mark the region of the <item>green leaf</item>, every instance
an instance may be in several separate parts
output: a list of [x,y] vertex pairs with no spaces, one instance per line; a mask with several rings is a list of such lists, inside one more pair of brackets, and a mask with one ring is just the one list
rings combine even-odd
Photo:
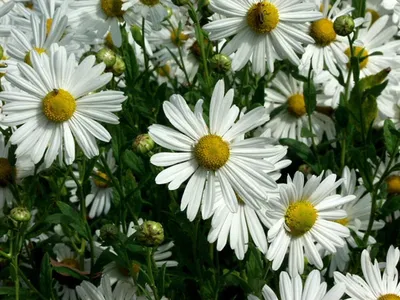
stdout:
[[400,210],[400,196],[394,196],[394,197],[387,199],[383,205],[381,210],[383,215],[386,216],[398,210]]
[[293,150],[296,155],[304,161],[311,165],[315,163],[316,160],[314,155],[311,150],[305,143],[292,139],[289,138],[279,139],[280,144],[288,146],[291,150]]
[[126,150],[122,157],[125,164],[136,174],[141,175],[145,175],[145,167],[142,158],[140,157],[132,151],[130,150],[127,151]]
[[397,154],[398,150],[398,145],[399,139],[397,136],[393,134],[393,130],[397,131],[394,124],[391,120],[387,119],[386,119],[384,123],[383,132],[384,140],[386,148],[388,152],[391,156]]
[[59,201],[57,201],[57,205],[63,214],[68,217],[72,220],[72,223],[66,224],[67,225],[68,225],[77,231],[77,233],[88,240],[89,239],[89,235],[91,234],[86,225],[82,219],[80,214],[69,205],[63,202]]
[[51,299],[52,279],[52,269],[50,263],[50,258],[48,253],[46,252],[42,259],[41,268],[39,276],[40,282],[40,290],[43,295],[46,296],[47,299]]
[[316,137],[316,135],[309,130],[310,129],[306,127],[302,127],[301,132],[301,137],[309,138]]
[[349,114],[345,106],[339,105],[335,112],[335,118],[337,122],[338,125],[342,128],[346,128],[348,124],[349,120]]
[[161,266],[162,267],[158,269],[158,274],[156,282],[158,283],[156,285],[158,290],[159,295],[164,295],[165,293],[165,286],[166,268],[166,262],[165,264]]
[[82,280],[88,280],[88,277],[81,274],[75,270],[72,269],[67,267],[61,266],[53,266],[53,270],[61,274],[68,275],[77,279]]
[[307,83],[304,84],[304,97],[306,108],[307,114],[310,115],[315,111],[316,107],[316,97],[317,95],[314,83],[313,82],[312,78],[309,78]]

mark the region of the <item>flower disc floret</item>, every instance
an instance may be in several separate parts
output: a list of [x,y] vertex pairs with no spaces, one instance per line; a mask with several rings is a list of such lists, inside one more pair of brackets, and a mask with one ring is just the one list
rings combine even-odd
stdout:
[[175,29],[171,31],[171,40],[173,44],[179,47],[182,46],[188,39],[190,37],[177,29]]
[[100,171],[97,171],[96,174],[96,176],[93,181],[94,181],[94,184],[99,188],[108,188],[109,186],[110,179],[109,178],[106,174]]
[[159,4],[160,1],[158,0],[140,0],[141,3],[147,6],[155,6],[155,5]]
[[398,175],[391,175],[393,176],[389,176],[386,180],[387,186],[387,190],[389,194],[391,194],[400,193],[400,176]]
[[316,221],[318,215],[316,210],[312,203],[306,200],[302,200],[290,204],[286,211],[285,218],[285,222],[287,226],[290,230],[290,234],[294,236],[302,236],[312,228]]
[[50,32],[51,28],[53,21],[53,20],[54,19],[50,18],[46,20],[46,37]]
[[304,96],[301,94],[295,94],[288,98],[287,102],[288,106],[287,110],[288,108],[289,113],[296,117],[300,117],[306,114],[306,110]]
[[69,120],[73,115],[75,111],[76,107],[76,103],[75,99],[69,92],[62,89],[57,90],[55,89],[47,94],[43,100],[43,112],[46,117],[51,121],[56,122],[63,122]]
[[76,269],[80,270],[79,263],[76,259],[70,258],[66,258],[61,261],[61,263],[66,265],[72,268]]
[[376,300],[400,300],[400,296],[393,294],[387,294],[385,295],[381,296]]
[[230,154],[229,144],[217,135],[210,134],[202,137],[195,146],[194,150],[194,154],[197,161],[199,165],[209,170],[217,170],[226,164],[229,158]]
[[317,45],[323,47],[327,46],[333,42],[336,38],[336,33],[334,30],[334,23],[330,20],[325,18],[317,21],[312,22],[311,26],[310,27],[310,35],[315,41]]
[[6,158],[0,158],[0,187],[5,187],[13,181],[15,173],[15,170],[11,165],[8,159]]
[[279,12],[275,5],[267,1],[264,1],[253,4],[247,12],[247,22],[251,29],[255,32],[261,34],[265,34],[270,32],[278,26],[279,20]]
[[[356,45],[353,49],[354,55],[355,57],[359,57],[360,61],[361,61],[359,65],[360,69],[362,69],[366,67],[368,63],[368,52],[365,48],[357,46]],[[345,50],[345,54],[350,58],[351,58],[351,53],[350,48],[348,48]],[[350,63],[351,62],[347,63],[347,67],[350,68]],[[361,60],[362,58],[362,62]]]
[[122,17],[125,12],[126,11],[122,10],[122,4],[123,4],[122,0],[101,0],[101,7],[104,13],[109,17]]
[[341,218],[343,219],[339,219],[335,220],[335,222],[340,224],[344,226],[347,226],[349,222],[349,219],[347,218]]
[[[26,54],[24,58],[24,62],[30,65],[32,65],[31,58],[31,52],[32,50],[30,51]],[[35,47],[33,50],[35,50],[38,54],[41,54],[46,53],[46,49],[42,48]]]

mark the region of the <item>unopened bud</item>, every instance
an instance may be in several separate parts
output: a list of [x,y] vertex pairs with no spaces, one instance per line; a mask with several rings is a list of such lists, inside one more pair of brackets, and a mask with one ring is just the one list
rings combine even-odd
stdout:
[[116,56],[115,52],[108,48],[102,48],[97,52],[96,57],[97,62],[104,62],[107,68],[111,68],[114,65],[116,61]]
[[298,170],[304,174],[306,176],[311,174],[312,172],[312,170],[310,166],[306,164],[301,164],[303,165],[300,165]]
[[230,57],[224,54],[217,54],[213,56],[210,61],[212,69],[218,73],[223,74],[231,70],[232,61]]
[[149,134],[141,134],[139,135],[138,135],[133,143],[132,147],[135,152],[139,153],[144,154],[152,150],[153,149],[155,144]]
[[106,224],[102,226],[100,230],[100,237],[103,241],[108,242],[112,242],[116,240],[118,236],[119,231],[117,227],[113,224]]
[[161,244],[164,240],[164,230],[161,224],[157,222],[153,221],[145,221],[140,227],[140,228],[137,233],[137,240],[147,246],[157,246]]
[[112,71],[115,76],[119,76],[123,74],[125,71],[126,67],[125,63],[123,59],[120,55],[117,55],[116,57],[116,61],[112,68]]
[[143,48],[142,43],[143,45],[143,37],[141,29],[138,25],[132,25],[130,29],[132,36],[134,40],[137,44]]
[[345,15],[338,17],[334,22],[333,27],[334,25],[334,30],[336,33],[337,34],[341,36],[347,36],[353,32],[355,27],[355,25],[354,21],[352,17],[347,15]]
[[29,210],[23,207],[16,207],[12,209],[10,213],[10,217],[14,220],[18,222],[28,222],[31,218],[31,214]]

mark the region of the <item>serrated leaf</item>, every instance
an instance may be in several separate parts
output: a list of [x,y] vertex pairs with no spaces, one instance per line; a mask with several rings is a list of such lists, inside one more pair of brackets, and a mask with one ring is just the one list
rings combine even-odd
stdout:
[[398,210],[400,210],[400,196],[395,196],[386,200],[381,209],[383,215],[386,216]]
[[39,276],[40,284],[40,290],[43,295],[46,296],[47,299],[51,299],[52,279],[52,269],[50,263],[50,258],[47,252],[46,253],[42,259],[41,267]]
[[89,239],[90,232],[88,232],[86,225],[83,221],[79,213],[75,210],[69,205],[63,202],[59,201],[57,201],[57,205],[63,214],[70,218],[73,222],[69,224],[66,224],[73,228],[83,237],[87,239]]
[[140,157],[132,151],[130,149],[123,154],[123,160],[126,165],[136,174],[140,175],[144,175],[145,173],[145,167],[142,158]]
[[305,143],[292,139],[289,138],[279,139],[280,144],[288,146],[297,156],[306,162],[311,165],[315,163],[315,157],[311,150]]

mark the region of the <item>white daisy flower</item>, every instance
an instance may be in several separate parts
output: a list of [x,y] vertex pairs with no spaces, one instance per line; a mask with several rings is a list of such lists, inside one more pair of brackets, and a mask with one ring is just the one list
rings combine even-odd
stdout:
[[309,44],[315,42],[306,32],[306,27],[305,22],[314,21],[322,18],[322,14],[318,11],[313,3],[309,3],[298,0],[263,0],[265,1],[253,0],[246,1],[236,0],[229,1],[223,0],[212,0],[210,6],[213,11],[227,18],[214,21],[202,27],[209,32],[211,40],[218,40],[235,35],[222,50],[223,53],[229,55],[236,51],[235,55],[232,62],[232,70],[240,70],[251,59],[253,72],[262,75],[266,72],[266,61],[268,66],[269,71],[273,73],[275,60],[289,59],[289,61],[296,65],[300,65],[300,59],[296,53],[302,54],[304,51],[303,44]]
[[76,287],[76,291],[80,298],[84,300],[129,300],[136,299],[136,295],[133,293],[125,292],[124,285],[120,285],[116,286],[113,291],[110,283],[110,279],[108,275],[104,275],[101,279],[100,287],[97,287],[91,283],[87,281],[83,281],[80,285]]
[[103,72],[106,66],[102,63],[95,66],[95,56],[88,56],[77,66],[74,55],[67,56],[65,48],[61,47],[57,49],[53,47],[49,55],[32,52],[32,67],[22,62],[18,66],[22,76],[18,76],[7,73],[5,78],[22,91],[4,91],[0,93],[0,99],[6,102],[2,109],[5,115],[3,123],[12,126],[22,125],[13,133],[10,139],[11,143],[19,145],[16,151],[17,158],[28,153],[36,165],[44,156],[45,167],[49,167],[58,155],[71,165],[75,158],[75,148],[74,137],[85,155],[90,158],[99,154],[96,138],[107,143],[112,137],[98,121],[118,124],[118,117],[112,113],[121,110],[121,104],[126,98],[121,91],[104,91],[92,93],[106,84],[111,80],[113,74]]
[[380,269],[378,262],[375,260],[374,264],[372,264],[368,250],[363,250],[361,257],[361,266],[364,277],[364,279],[357,275],[348,274],[344,275],[338,272],[334,272],[335,281],[338,283],[344,283],[346,286],[346,294],[349,295],[351,300],[396,300],[400,299],[400,293],[398,276],[398,272],[396,266],[398,263],[400,255],[400,250],[391,246],[390,247],[387,253],[386,262],[386,266],[382,275]]
[[10,2],[2,3],[0,5],[1,5],[0,8],[0,18],[6,15],[13,9],[15,2],[13,1],[8,1]]
[[[211,228],[207,238],[210,243],[217,241],[217,250],[220,251],[224,248],[228,240],[228,234],[230,238],[229,245],[234,250],[238,259],[242,260],[248,248],[249,238],[249,233],[257,248],[265,255],[268,249],[267,241],[263,226],[267,226],[266,210],[266,206],[264,202],[260,202],[261,209],[256,210],[244,203],[238,196],[236,200],[239,204],[238,212],[231,212],[224,201],[221,189],[217,184],[215,199],[214,210],[211,224]],[[280,149],[280,153],[274,157],[267,159],[270,163],[275,164],[275,169],[268,174],[276,180],[280,179],[280,170],[288,166],[292,162],[289,160],[282,160],[288,150],[284,147],[277,145],[276,149]]]
[[[368,227],[371,210],[371,203],[372,199],[370,193],[366,193],[366,190],[364,186],[357,186],[357,177],[354,169],[350,170],[347,166],[343,169],[342,178],[345,180],[341,186],[341,196],[351,195],[355,195],[356,197],[354,201],[344,204],[341,208],[345,210],[347,214],[347,218],[335,220],[339,223],[349,228],[358,238],[363,239]],[[333,276],[333,272],[338,268],[342,273],[345,269],[350,259],[351,250],[348,247],[346,243],[344,248],[337,248],[337,253],[333,254],[332,257],[329,269],[330,276]],[[376,231],[382,229],[386,223],[382,220],[373,222],[372,230]],[[352,235],[345,239],[351,248],[357,248],[358,246]],[[375,244],[376,240],[370,235],[368,238],[368,244]]]
[[299,275],[294,276],[291,278],[287,272],[281,272],[279,278],[279,288],[281,297],[279,299],[276,294],[268,285],[264,285],[262,292],[264,300],[293,300],[297,299],[312,300],[339,300],[344,293],[345,289],[345,284],[338,284],[328,291],[326,282],[321,282],[321,276],[319,270],[313,270],[307,277],[303,288],[302,280]]
[[[88,275],[90,270],[90,259],[84,259],[84,264],[81,266],[79,258],[77,254],[64,244],[58,242],[53,248],[53,252],[55,253],[57,261],[52,261],[52,264],[56,266],[62,266],[70,268],[83,275]],[[58,296],[63,300],[76,300],[77,298],[76,287],[79,283],[79,281],[73,280],[73,278],[67,274],[57,273],[56,278],[57,278],[57,282],[55,286]]]
[[305,255],[310,263],[320,269],[324,266],[320,255],[317,250],[315,243],[319,243],[324,248],[331,253],[335,253],[337,248],[344,246],[346,237],[350,235],[350,229],[334,221],[347,217],[346,211],[336,208],[355,199],[354,195],[343,196],[331,193],[341,184],[342,180],[336,181],[336,175],[332,174],[322,181],[323,174],[318,177],[313,175],[304,186],[304,176],[301,172],[297,172],[292,180],[288,175],[287,184],[280,185],[279,198],[268,200],[266,213],[269,223],[268,240],[271,244],[267,254],[267,259],[272,260],[272,269],[276,271],[280,267],[288,249],[289,251],[289,273],[293,276],[303,273]]
[[[344,51],[348,46],[347,38],[337,35],[333,27],[334,22],[339,16],[349,15],[354,8],[348,7],[340,10],[338,7],[342,0],[337,0],[331,7],[329,4],[330,0],[324,0],[319,2],[321,2],[323,17],[322,19],[315,21],[310,24],[309,31],[310,36],[315,40],[315,44],[309,44],[306,48],[304,54],[302,55],[301,62],[299,69],[302,74],[308,74],[310,66],[310,61],[314,71],[318,74],[320,72],[326,67],[334,76],[339,76],[339,72],[335,64],[345,65],[349,60]],[[356,26],[361,25],[363,21],[362,19],[356,19]]]
[[[273,80],[269,87],[265,89],[265,105],[270,111],[282,105],[286,105],[263,127],[266,130],[271,130],[272,136],[277,139],[284,138],[289,138],[296,139],[310,145],[311,143],[311,138],[303,137],[301,133],[303,128],[309,129],[308,114],[307,116],[303,90],[303,82],[296,80],[295,78],[280,71]],[[318,143],[323,139],[324,132],[329,140],[334,139],[336,134],[334,123],[331,118],[324,114],[314,110],[311,116],[313,134],[315,134],[315,142]],[[322,94],[317,94],[317,104],[326,102],[326,96]]]
[[[393,83],[397,84],[398,81],[396,77],[400,71],[400,55],[396,54],[400,46],[400,40],[392,40],[398,30],[397,25],[391,25],[388,14],[381,17],[375,22],[369,26],[370,21],[365,23],[364,26],[359,29],[357,39],[353,48],[354,56],[359,57],[361,61],[359,62],[360,72],[360,78],[378,73],[384,69],[390,68],[391,70],[388,77]],[[349,64],[339,65],[342,69],[344,78],[347,78]],[[345,50],[345,54],[350,57],[351,55],[351,51],[349,47]],[[370,55],[378,52],[382,53],[380,54]]]
[[216,180],[220,183],[223,196],[230,211],[237,212],[239,205],[236,199],[236,194],[247,204],[256,209],[260,208],[259,202],[267,197],[268,189],[272,190],[276,188],[276,183],[271,177],[262,173],[267,170],[273,170],[274,166],[263,159],[277,154],[275,147],[268,144],[268,140],[264,138],[252,138],[237,142],[234,139],[266,122],[269,118],[264,107],[256,108],[235,123],[240,110],[236,106],[232,105],[234,92],[231,88],[224,97],[224,83],[221,79],[216,85],[210,102],[210,127],[206,125],[202,113],[203,100],[197,101],[194,114],[190,109],[185,100],[179,95],[172,95],[169,101],[165,101],[163,105],[164,112],[171,124],[179,130],[171,129],[162,125],[153,125],[149,127],[149,134],[155,142],[164,147],[179,152],[173,153],[159,153],[151,156],[151,163],[158,166],[172,166],[162,171],[156,178],[156,184],[162,184],[169,183],[168,188],[174,190],[190,177],[182,197],[181,210],[188,208],[187,213],[189,220],[193,220],[196,216],[201,204],[203,219],[211,216],[215,196]]

